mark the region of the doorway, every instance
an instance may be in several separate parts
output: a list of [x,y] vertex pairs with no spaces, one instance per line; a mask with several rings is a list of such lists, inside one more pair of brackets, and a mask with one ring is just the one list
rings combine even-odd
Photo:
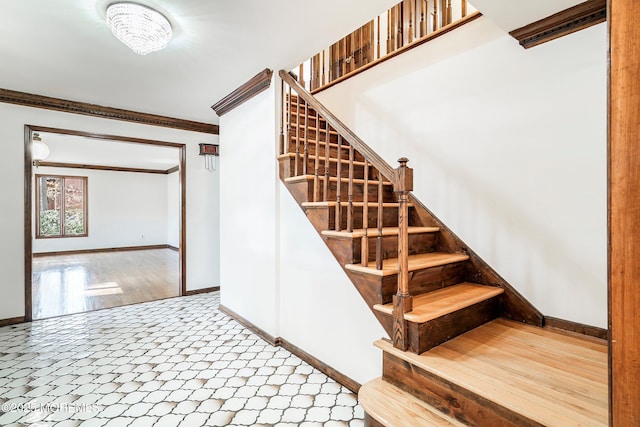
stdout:
[[[185,206],[186,144],[27,125],[25,129],[25,317],[26,321],[184,295],[186,283]],[[49,142],[51,154],[48,158],[34,160],[32,150],[33,137]]]

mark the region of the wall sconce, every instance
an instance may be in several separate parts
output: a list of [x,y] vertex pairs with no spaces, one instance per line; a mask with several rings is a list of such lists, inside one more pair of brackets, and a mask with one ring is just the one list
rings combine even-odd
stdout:
[[38,166],[39,162],[44,160],[49,157],[50,152],[49,148],[42,140],[38,133],[34,133],[32,139],[31,149],[32,153],[32,157],[34,166]]
[[209,144],[201,143],[199,144],[200,150],[199,154],[205,156],[205,167],[208,171],[212,171],[216,170],[219,154],[219,145],[213,144]]

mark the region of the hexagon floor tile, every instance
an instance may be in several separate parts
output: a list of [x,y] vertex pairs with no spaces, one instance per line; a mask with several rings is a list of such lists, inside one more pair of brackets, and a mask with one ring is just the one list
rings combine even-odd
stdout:
[[219,292],[214,292],[55,318],[0,328],[0,425],[23,426],[131,426],[359,426],[363,425],[363,413],[354,394],[284,349],[272,346],[218,310]]

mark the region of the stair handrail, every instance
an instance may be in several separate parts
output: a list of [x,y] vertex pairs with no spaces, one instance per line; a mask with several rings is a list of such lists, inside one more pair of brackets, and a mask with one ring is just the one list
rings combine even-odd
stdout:
[[290,74],[284,70],[280,70],[279,75],[288,85],[295,89],[296,93],[309,104],[313,108],[321,114],[325,120],[349,142],[363,157],[383,174],[393,184],[395,189],[397,185],[396,170],[383,159],[370,147],[340,120],[326,107],[309,92]]
[[[382,199],[383,177],[392,183],[394,192],[398,193],[398,274],[397,291],[393,298],[393,327],[392,338],[394,346],[404,351],[408,349],[407,324],[403,314],[412,311],[413,301],[409,291],[409,275],[408,258],[409,252],[408,237],[409,207],[408,197],[413,188],[413,170],[407,166],[408,159],[403,157],[398,160],[400,167],[394,169],[298,82],[296,77],[281,69],[279,73],[282,80],[282,95],[284,99],[284,82],[289,86],[289,98],[291,98],[291,89],[295,90],[298,97],[304,99],[305,119],[303,166],[303,174],[307,175],[308,147],[308,107],[311,106],[316,112],[316,126],[319,126],[318,117],[322,116],[326,123],[327,142],[325,146],[325,189],[324,194],[326,199],[328,180],[327,170],[329,151],[329,129],[333,128],[338,134],[338,157],[340,157],[341,142],[344,138],[349,144],[349,181],[347,221],[347,231],[352,233],[353,202],[352,204],[354,148],[365,158],[365,167],[367,171],[369,162],[382,176],[378,177],[378,232],[376,252],[376,268],[382,271],[382,210],[384,203]],[[364,233],[362,247],[362,263],[366,266],[368,254],[367,220],[368,216],[368,188],[364,189],[363,224]],[[284,128],[284,111],[283,113],[280,132],[281,137],[280,144],[282,153],[285,145]],[[338,182],[337,187],[338,191],[336,209],[340,210],[340,173],[337,173]],[[298,175],[298,165],[299,147],[296,143],[295,175]],[[296,141],[300,142],[299,131],[299,123],[297,118],[296,123]],[[317,154],[316,154],[315,176],[318,180]],[[317,184],[314,188],[314,195],[318,193]],[[291,120],[291,109],[289,109],[289,127]],[[286,131],[290,138],[290,128]],[[365,187],[368,181],[365,175]],[[338,162],[338,169],[342,162]]]

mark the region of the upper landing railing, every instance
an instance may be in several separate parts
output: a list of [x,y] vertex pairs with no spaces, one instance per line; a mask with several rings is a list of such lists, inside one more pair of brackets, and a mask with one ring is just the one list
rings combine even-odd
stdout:
[[398,54],[454,29],[482,15],[465,0],[404,0],[345,37],[301,64],[295,71],[298,76],[298,81],[304,88],[313,93],[326,88]]

